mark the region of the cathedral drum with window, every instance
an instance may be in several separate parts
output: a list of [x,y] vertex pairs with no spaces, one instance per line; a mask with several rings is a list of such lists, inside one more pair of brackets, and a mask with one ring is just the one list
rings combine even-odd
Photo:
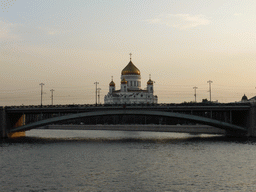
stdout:
[[156,95],[153,95],[154,92],[153,87],[154,82],[149,78],[146,89],[141,89],[141,78],[140,71],[132,62],[130,58],[130,61],[126,67],[122,70],[121,75],[121,85],[120,90],[116,90],[114,81],[112,80],[109,85],[109,91],[107,95],[105,95],[104,99],[104,103],[107,104],[153,104],[157,103],[157,99],[158,99]]

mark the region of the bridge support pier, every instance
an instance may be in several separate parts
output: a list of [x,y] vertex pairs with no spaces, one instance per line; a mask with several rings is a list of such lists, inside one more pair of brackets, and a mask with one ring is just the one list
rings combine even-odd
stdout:
[[5,138],[9,137],[8,136],[7,124],[6,119],[6,112],[4,107],[0,107],[0,139]]
[[0,107],[0,139],[9,138],[17,137],[21,137],[25,136],[25,131],[10,133],[10,131],[9,130],[11,126],[13,128],[18,127],[24,125],[25,125],[25,116],[24,114],[20,114],[14,115],[11,119],[6,112],[6,111],[5,107]]
[[253,103],[251,106],[248,122],[248,132],[247,136],[252,137],[256,137],[256,104]]

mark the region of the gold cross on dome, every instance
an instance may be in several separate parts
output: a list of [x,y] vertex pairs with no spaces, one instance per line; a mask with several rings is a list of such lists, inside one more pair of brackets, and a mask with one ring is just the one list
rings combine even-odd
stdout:
[[130,55],[130,62],[131,60],[132,53],[128,54]]

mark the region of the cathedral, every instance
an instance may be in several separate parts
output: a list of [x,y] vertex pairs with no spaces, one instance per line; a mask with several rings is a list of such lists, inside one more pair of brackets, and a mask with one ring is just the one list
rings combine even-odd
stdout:
[[153,95],[154,91],[153,86],[154,82],[151,80],[151,76],[147,82],[147,88],[145,89],[141,89],[141,78],[140,71],[132,62],[130,56],[130,61],[126,67],[122,70],[121,75],[120,89],[116,90],[115,84],[113,80],[113,77],[109,85],[109,91],[107,95],[105,95],[104,99],[104,103],[107,104],[156,104],[158,99],[156,95]]

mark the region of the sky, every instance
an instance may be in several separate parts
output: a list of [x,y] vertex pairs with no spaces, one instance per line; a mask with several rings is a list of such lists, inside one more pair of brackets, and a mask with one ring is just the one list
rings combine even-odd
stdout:
[[95,82],[99,82],[100,94],[100,102],[103,103],[112,76],[118,90],[120,87],[120,78],[122,69],[128,64],[132,52],[132,62],[140,69],[142,80],[142,88],[145,88],[150,74],[154,83],[154,94],[158,96],[158,103],[175,103],[195,101],[193,86],[196,87],[197,101],[210,97],[208,80],[211,80],[211,100],[225,103],[240,101],[244,94],[249,98],[256,96],[256,67],[256,1],[252,0],[243,1],[239,0],[163,0],[159,1],[147,0],[71,0],[0,0],[0,106],[19,105],[41,105],[41,88],[39,84],[43,83],[43,105],[51,105],[51,89],[53,89],[53,104],[95,104]]

